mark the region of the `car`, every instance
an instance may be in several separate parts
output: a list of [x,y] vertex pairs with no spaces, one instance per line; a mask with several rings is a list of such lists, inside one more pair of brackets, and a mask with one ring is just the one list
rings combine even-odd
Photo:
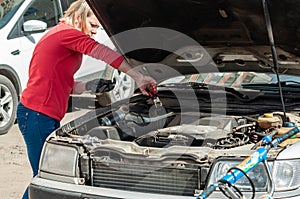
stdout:
[[143,95],[136,90],[132,96],[86,112],[63,125],[49,136],[43,148],[38,175],[33,178],[29,186],[30,199],[48,198],[98,199],[107,198],[113,199],[162,198],[166,199],[243,198],[299,198],[300,192],[300,141],[299,127],[300,119],[300,55],[298,1],[208,1],[204,0],[152,1],[139,1],[87,0],[106,31],[117,48],[131,65],[144,74],[154,77],[158,83],[157,93],[152,92],[150,96]]
[[[16,118],[15,114],[18,101],[23,90],[26,86],[28,78],[28,72],[29,64],[33,50],[38,41],[46,31],[58,23],[64,12],[73,1],[65,0],[0,0],[0,51],[1,55],[0,62],[0,86],[1,90],[0,97],[1,104],[0,115],[0,134],[6,134],[15,122]],[[112,91],[101,96],[97,96],[86,93],[81,96],[73,96],[70,98],[71,106],[70,110],[77,108],[89,108],[89,106],[100,106],[132,94],[134,90],[134,81],[129,77],[124,74],[112,69],[103,62],[94,59],[84,55],[82,66],[75,76],[76,80],[81,80],[85,81],[101,77],[115,80],[116,84],[116,88]],[[114,49],[115,47],[101,26],[94,38]],[[86,101],[86,107],[76,107],[83,104],[78,102]]]

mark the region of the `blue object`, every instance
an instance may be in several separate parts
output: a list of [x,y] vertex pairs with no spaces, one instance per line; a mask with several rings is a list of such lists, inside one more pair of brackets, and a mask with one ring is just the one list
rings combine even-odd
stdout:
[[[257,166],[260,162],[264,161],[267,157],[267,153],[268,153],[267,149],[263,148],[259,148],[250,156],[246,158],[243,162],[238,165],[237,167],[246,173],[248,172]],[[221,180],[229,182],[231,184],[233,184],[242,177],[244,176],[243,172],[240,172],[242,171],[235,169],[231,169],[226,175],[221,178]]]
[[[235,168],[233,168],[224,175],[219,181],[220,182],[228,182],[229,184],[233,184],[236,182],[248,172],[254,168],[261,162],[265,161],[267,158],[268,150],[273,147],[277,147],[278,145],[287,139],[295,135],[300,132],[299,128],[293,123],[289,122],[285,123],[285,127],[293,127],[293,129],[292,129],[286,133],[272,140],[272,136],[270,135],[265,136],[262,140],[267,144],[263,147],[258,148],[251,156],[249,156]],[[212,184],[197,197],[195,198],[200,199],[205,199],[216,189],[217,185],[213,184]],[[271,199],[271,197],[267,198]]]

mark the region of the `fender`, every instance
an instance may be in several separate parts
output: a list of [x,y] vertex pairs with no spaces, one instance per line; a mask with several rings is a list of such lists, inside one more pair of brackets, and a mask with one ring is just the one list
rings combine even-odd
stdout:
[[13,84],[14,85],[17,92],[19,96],[20,96],[20,95],[22,91],[21,80],[20,82],[19,76],[12,66],[11,66],[4,64],[0,64],[0,74],[8,78]]

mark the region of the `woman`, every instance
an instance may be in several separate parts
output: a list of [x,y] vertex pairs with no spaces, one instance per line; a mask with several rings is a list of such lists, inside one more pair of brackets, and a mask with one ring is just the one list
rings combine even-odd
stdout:
[[[149,88],[154,88],[155,93],[157,84],[153,78],[145,76],[138,72],[132,69],[120,54],[101,44],[95,41],[91,36],[95,34],[100,25],[95,15],[84,0],[78,0],[71,5],[64,15],[59,24],[47,32],[37,44],[30,63],[29,72],[29,79],[27,84],[27,88],[23,91],[17,111],[17,117],[19,128],[22,134],[26,144],[28,157],[33,171],[33,176],[37,175],[40,156],[43,145],[48,135],[60,126],[60,122],[66,112],[68,104],[68,99],[71,92],[81,93],[87,89],[93,88],[90,83],[75,83],[73,76],[80,66],[82,61],[83,54],[85,54],[104,61],[122,72],[126,73],[134,79],[143,94],[148,95]],[[28,198],[27,189],[22,198]]]

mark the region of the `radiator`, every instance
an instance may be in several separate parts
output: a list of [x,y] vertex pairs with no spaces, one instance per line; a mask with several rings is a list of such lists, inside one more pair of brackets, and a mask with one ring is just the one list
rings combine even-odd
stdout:
[[128,163],[128,164],[119,162],[115,163],[110,162],[92,161],[92,182],[93,186],[107,188],[122,190],[141,192],[160,194],[167,194],[185,196],[193,196],[196,189],[199,189],[200,185],[200,170],[197,165],[188,165],[174,166],[174,164],[166,165],[162,167],[156,165],[154,166],[150,164],[134,164]]

